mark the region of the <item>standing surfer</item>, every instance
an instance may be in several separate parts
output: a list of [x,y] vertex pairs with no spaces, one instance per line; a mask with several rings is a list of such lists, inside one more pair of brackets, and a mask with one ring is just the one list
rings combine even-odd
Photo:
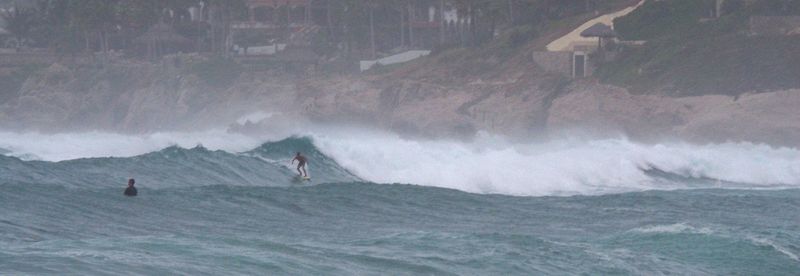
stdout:
[[306,157],[300,154],[302,153],[298,152],[297,151],[296,155],[292,161],[292,165],[296,159],[298,162],[297,170],[299,174],[305,178],[308,178],[307,171],[306,173],[305,165],[307,161]]
[[134,187],[135,181],[132,177],[128,182],[128,186],[124,192],[124,195],[127,196],[131,197],[133,196],[137,196],[138,193],[136,188]]

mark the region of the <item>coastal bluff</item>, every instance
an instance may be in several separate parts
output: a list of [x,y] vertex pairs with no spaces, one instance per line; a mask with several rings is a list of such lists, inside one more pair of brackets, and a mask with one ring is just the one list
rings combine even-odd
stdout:
[[[249,73],[242,74],[228,88],[209,86],[196,75],[177,69],[142,63],[117,63],[98,68],[72,68],[56,64],[32,75],[12,98],[0,105],[0,125],[9,130],[50,132],[98,130],[133,133],[188,130],[232,125],[238,118],[256,112],[283,114],[281,120],[352,124],[385,129],[415,137],[468,139],[480,131],[504,135],[517,139],[553,138],[568,132],[596,136],[624,136],[643,141],[681,140],[700,143],[740,141],[797,147],[800,136],[800,114],[796,108],[800,103],[800,90],[788,90],[744,94],[739,96],[711,95],[680,97],[632,94],[623,88],[602,84],[589,79],[572,81],[532,68],[520,74],[491,79],[476,79],[461,83],[445,83],[416,78],[396,78],[385,75],[362,75],[301,78],[286,76],[266,76]],[[275,122],[262,122],[237,129],[268,131]]]

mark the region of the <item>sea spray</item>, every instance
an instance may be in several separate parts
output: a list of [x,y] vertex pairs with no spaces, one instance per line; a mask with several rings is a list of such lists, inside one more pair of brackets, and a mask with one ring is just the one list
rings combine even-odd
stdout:
[[[320,136],[315,139],[320,149],[345,167],[367,180],[382,183],[409,183],[457,189],[470,192],[527,195],[597,194],[656,189],[670,189],[700,187],[730,187],[769,188],[796,187],[800,185],[800,150],[788,148],[775,148],[765,145],[746,143],[732,143],[701,145],[681,143],[647,144],[637,143],[623,138],[591,140],[557,140],[539,143],[508,143],[494,137],[483,137],[471,143],[448,141],[409,140],[390,135],[365,136],[356,139],[327,136]],[[675,176],[679,182],[649,172],[654,170],[665,172],[666,176]]]
[[[511,143],[499,137],[484,135],[471,142],[443,140],[421,140],[405,139],[393,134],[363,131],[331,132],[307,132],[305,138],[291,138],[276,142],[260,143],[274,138],[256,137],[222,131],[208,131],[191,133],[158,133],[134,136],[96,132],[70,134],[0,133],[0,148],[9,149],[7,155],[47,161],[62,161],[84,158],[115,156],[119,162],[136,163],[125,159],[137,160],[174,145],[177,149],[201,146],[209,152],[192,152],[196,158],[217,165],[208,169],[213,173],[247,175],[253,173],[239,171],[241,167],[252,169],[273,166],[285,173],[294,173],[288,162],[296,151],[308,153],[311,159],[309,163],[320,176],[337,175],[329,180],[346,179],[350,176],[376,183],[403,183],[456,189],[469,192],[529,196],[621,193],[656,189],[665,190],[692,188],[735,188],[768,189],[800,187],[800,150],[747,143],[731,143],[699,145],[685,143],[641,144],[623,138],[607,139],[568,139],[531,143]],[[206,173],[195,169],[204,167],[185,163],[196,161],[157,159],[149,161],[160,165],[167,170],[173,170],[172,178],[179,179],[181,172]],[[154,168],[148,170],[119,165],[115,170],[129,174],[158,174]],[[52,167],[63,167],[77,162],[45,163],[36,164],[49,175],[53,173]],[[215,177],[217,184],[227,184],[224,177]],[[326,170],[340,165],[342,169]]]
[[[797,151],[743,143],[699,146],[683,144],[644,145],[623,139],[569,140],[525,144],[504,142],[491,137],[473,142],[407,140],[388,134],[348,133],[311,133],[305,136],[274,140],[242,150],[236,148],[260,138],[237,138],[203,141],[203,136],[183,134],[158,140],[136,137],[117,144],[118,135],[100,134],[70,137],[50,144],[88,143],[131,146],[128,157],[90,157],[123,154],[98,150],[69,153],[83,158],[57,161],[28,161],[10,156],[0,156],[0,274],[16,275],[39,274],[311,274],[315,275],[392,274],[400,275],[443,274],[549,275],[553,274],[718,275],[743,274],[796,275],[800,268],[800,233],[797,228],[800,193],[792,175],[779,170],[796,170]],[[315,175],[312,183],[291,182],[296,174],[287,164],[295,150],[308,155]],[[59,154],[23,138],[12,147],[10,155],[35,154],[54,159]],[[122,195],[127,177],[136,177],[140,196],[131,199]],[[153,140],[176,145],[186,136],[195,138],[187,147],[171,146],[151,151]],[[385,185],[396,182],[416,185]],[[210,148],[191,145],[198,142]]]

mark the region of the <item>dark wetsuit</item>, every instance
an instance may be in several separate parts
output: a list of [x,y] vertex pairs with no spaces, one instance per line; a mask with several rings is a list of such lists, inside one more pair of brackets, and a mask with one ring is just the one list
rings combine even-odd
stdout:
[[129,187],[124,191],[124,195],[127,196],[137,196],[138,193],[136,188],[134,187]]
[[[293,161],[295,160],[299,161],[298,162],[297,170],[300,175],[304,177],[307,177],[307,173],[305,170],[305,165],[307,161],[306,157],[303,156],[298,154],[294,159]],[[301,170],[302,167],[302,172]]]

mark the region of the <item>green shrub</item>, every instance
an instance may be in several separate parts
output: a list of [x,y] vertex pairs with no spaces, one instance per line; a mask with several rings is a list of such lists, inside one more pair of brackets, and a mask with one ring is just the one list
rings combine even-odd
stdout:
[[644,5],[628,15],[614,20],[615,29],[622,38],[626,40],[650,40],[680,32],[691,31],[692,27],[698,24],[698,20],[709,12],[711,7],[708,1],[696,0],[672,0],[668,1],[648,1]]
[[230,58],[219,57],[215,57],[206,61],[195,63],[190,68],[190,73],[195,74],[208,85],[216,87],[229,87],[239,76],[242,73],[243,69],[240,65]]
[[735,95],[752,91],[765,91],[800,87],[800,80],[796,77],[800,72],[800,50],[797,46],[800,39],[793,37],[750,37],[745,34],[750,15],[768,13],[776,10],[757,6],[746,7],[735,4],[727,5],[722,17],[712,20],[701,20],[703,11],[708,11],[704,1],[675,0],[669,1],[649,2],[639,10],[615,21],[617,31],[626,39],[647,40],[647,44],[642,47],[623,48],[616,60],[603,64],[595,73],[602,81],[629,88],[634,92],[655,92],[680,96],[710,94],[724,94]]
[[0,75],[0,102],[6,102],[17,95],[23,83],[33,74],[41,70],[46,67],[40,65],[28,65],[21,67],[7,75]]
[[519,47],[523,45],[537,37],[537,33],[535,28],[531,25],[526,25],[519,27],[512,30],[509,36],[509,45],[514,48]]

